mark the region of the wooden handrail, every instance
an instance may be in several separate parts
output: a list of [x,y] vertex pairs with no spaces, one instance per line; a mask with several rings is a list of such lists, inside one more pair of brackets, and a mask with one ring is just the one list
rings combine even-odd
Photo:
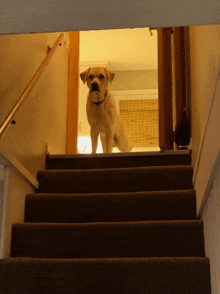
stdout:
[[0,138],[2,137],[6,130],[13,120],[13,118],[20,108],[35,85],[51,58],[55,51],[59,45],[60,42],[64,36],[64,33],[61,33],[57,39],[47,55],[41,64],[33,77],[30,82],[27,86],[24,91],[21,95],[16,103],[0,127]]

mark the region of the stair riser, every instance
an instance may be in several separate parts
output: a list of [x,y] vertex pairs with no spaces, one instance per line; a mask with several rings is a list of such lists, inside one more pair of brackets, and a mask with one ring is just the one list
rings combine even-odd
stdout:
[[114,294],[112,293],[129,294],[143,294],[147,293],[154,294],[168,294],[173,293],[184,294],[188,293],[199,294],[203,293],[210,294],[210,284],[209,263],[207,259],[163,259],[150,259],[143,259],[119,260],[76,260],[68,261],[26,260],[18,259],[17,264],[13,259],[9,262],[0,261],[0,275],[3,282],[1,284],[1,293],[33,293],[37,294],[44,293],[62,294],[79,293]]
[[156,220],[196,220],[196,200],[194,191],[171,191],[167,192],[147,192],[112,194],[90,194],[86,195],[80,194],[75,195],[69,194],[58,195],[56,194],[36,194],[27,196],[25,205],[26,209],[25,214],[25,222],[32,222],[67,223],[107,222],[120,222]]
[[150,168],[146,167],[146,168],[121,169],[109,170],[96,170],[92,171],[88,170],[82,171],[44,171],[38,173],[39,188],[37,192],[42,193],[100,193],[123,192],[154,191],[181,190],[188,190],[193,189],[192,182],[193,169],[190,167],[166,167]]
[[71,157],[63,158],[59,158],[47,157],[46,165],[46,169],[89,169],[110,168],[131,167],[154,166],[161,166],[184,165],[191,165],[191,157],[189,154],[181,155],[155,155],[151,156],[147,155],[141,155],[137,153],[135,157],[134,155],[126,156],[127,155],[121,156],[110,157],[104,156],[106,157],[84,156],[80,156],[72,158]]
[[202,228],[202,222],[198,221],[186,222],[163,222],[119,223],[112,223],[104,224],[100,223],[94,224],[50,224],[32,224],[14,225],[12,235],[12,256],[17,257],[68,258],[96,258],[119,257],[173,257],[196,256],[204,256],[204,249]]

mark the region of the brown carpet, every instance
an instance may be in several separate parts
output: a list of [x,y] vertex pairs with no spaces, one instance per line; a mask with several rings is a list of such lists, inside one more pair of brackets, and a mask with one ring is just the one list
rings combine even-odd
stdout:
[[156,221],[154,222],[129,222],[105,223],[55,224],[35,223],[17,224],[13,226],[12,243],[12,256],[18,257],[69,258],[87,258],[132,257],[187,257],[191,256],[204,257],[204,249],[202,227],[202,221]]
[[26,196],[25,211],[25,222],[64,223],[77,223],[100,222],[118,222],[164,220],[196,220],[196,199],[194,190],[177,190],[175,191],[162,191],[122,193],[74,194],[31,194]]
[[209,261],[205,258],[142,258],[120,259],[52,259],[13,258],[0,261],[1,274],[0,293],[15,294],[50,294],[106,294],[171,294],[210,294]]
[[57,169],[58,166],[60,170],[61,169],[89,169],[110,168],[131,167],[154,166],[191,165],[191,159],[188,151],[178,151],[178,155],[175,151],[164,151],[166,152],[139,153],[115,153],[113,157],[106,154],[91,155],[89,154],[69,156],[57,155],[48,155],[46,163],[46,169]]
[[38,174],[39,188],[38,193],[92,193],[127,192],[150,191],[181,190],[188,190],[192,189],[192,180],[193,170],[191,166],[158,166],[156,167],[121,168],[82,170],[52,170],[40,171]]
[[[130,156],[124,154],[103,156],[65,156],[62,161],[61,156],[47,157],[47,165],[52,170],[40,171],[38,175],[40,186],[36,194],[27,195],[25,206],[25,223],[13,225],[12,236],[11,258],[0,260],[0,293],[31,293],[49,293],[134,294],[166,294],[170,293],[181,294],[211,294],[209,261],[204,254],[203,222],[196,218],[196,199],[192,184],[192,168],[190,164],[190,154],[185,153],[171,152],[170,166],[162,154]],[[175,155],[178,161],[175,166]]]

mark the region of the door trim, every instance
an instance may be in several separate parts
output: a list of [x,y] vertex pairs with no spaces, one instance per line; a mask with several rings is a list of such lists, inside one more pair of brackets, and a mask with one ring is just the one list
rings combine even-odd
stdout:
[[79,73],[78,75],[79,69],[79,32],[70,32],[69,35],[70,42],[69,46],[68,79],[68,88],[67,111],[67,126],[66,149],[66,154],[77,154],[77,137],[78,115],[78,87]]
[[172,65],[171,42],[171,36],[172,28],[161,28],[157,29],[158,35],[158,84],[159,106],[159,146],[162,151],[167,150],[173,150],[173,113],[172,90]]

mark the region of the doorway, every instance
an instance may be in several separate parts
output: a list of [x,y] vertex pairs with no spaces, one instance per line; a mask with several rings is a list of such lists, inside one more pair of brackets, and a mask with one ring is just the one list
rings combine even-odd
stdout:
[[[88,31],[80,32],[79,61],[79,72],[93,66],[103,66],[108,68],[115,73],[115,77],[111,85],[109,85],[109,89],[113,94],[116,101],[117,110],[122,117],[126,125],[133,148],[133,151],[159,151],[158,108],[158,64],[157,41],[157,31],[150,32],[148,27],[143,29],[110,30],[106,31]],[[86,116],[86,103],[88,88],[79,80],[78,119],[78,128],[77,145],[78,153],[91,153],[91,145],[89,132],[90,128]],[[102,153],[101,143],[99,142],[97,153]],[[114,152],[118,152],[117,148],[114,148]]]

